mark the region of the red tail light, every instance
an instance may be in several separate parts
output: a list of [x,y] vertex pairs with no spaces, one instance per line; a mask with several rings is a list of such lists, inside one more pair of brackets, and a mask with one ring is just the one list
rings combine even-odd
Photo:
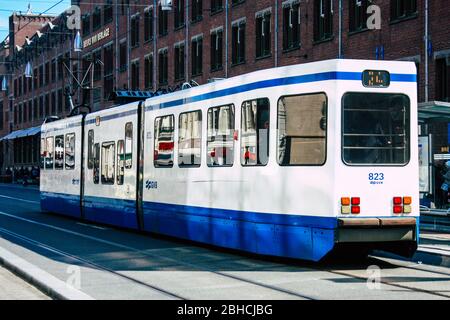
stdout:
[[358,197],[352,197],[351,200],[351,204],[354,205],[360,205],[360,198]]
[[394,205],[401,205],[402,203],[402,197],[394,197],[393,200]]
[[403,207],[399,205],[395,205],[394,204],[393,211],[395,214],[399,214],[403,212]]
[[351,213],[354,214],[359,214],[360,212],[360,206],[352,206],[351,209]]

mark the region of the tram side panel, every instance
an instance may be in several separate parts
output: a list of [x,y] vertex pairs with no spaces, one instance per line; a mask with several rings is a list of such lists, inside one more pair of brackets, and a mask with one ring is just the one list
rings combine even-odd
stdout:
[[86,117],[85,138],[85,147],[84,195],[83,199],[84,217],[88,220],[134,229],[138,228],[136,212],[136,177],[137,155],[137,103],[134,103],[90,114]]
[[[336,218],[332,208],[333,180],[333,151],[327,155],[328,165],[298,166],[279,165],[278,157],[277,109],[280,97],[317,92],[312,85],[282,87],[269,92],[263,90],[196,103],[176,108],[156,109],[145,114],[146,137],[145,142],[145,161],[144,224],[145,230],[206,243],[263,254],[318,260],[333,248]],[[242,131],[242,106],[245,101],[255,101],[261,98],[268,98],[270,107],[269,122],[269,158],[254,166],[247,164],[255,159],[252,150],[255,144],[250,135]],[[180,166],[186,158],[186,148],[180,138],[183,133],[183,114],[202,110],[200,153],[200,166]],[[216,123],[218,131],[222,130],[229,109],[223,110],[215,107],[234,105],[234,128],[227,137],[211,139],[211,123]],[[333,145],[333,134],[329,135],[330,142],[319,144],[323,151]],[[320,89],[327,91],[332,90],[334,84],[330,83]],[[312,161],[305,158],[297,161]],[[318,112],[322,112],[323,101]],[[225,155],[233,151],[232,157]],[[190,147],[196,148],[195,141]],[[220,118],[213,121],[214,115]],[[314,122],[320,123],[320,117]]]
[[77,116],[46,124],[43,124],[41,131],[40,169],[40,181],[41,209],[44,211],[52,212],[79,218],[81,215],[80,196],[81,176],[81,154],[82,116]]

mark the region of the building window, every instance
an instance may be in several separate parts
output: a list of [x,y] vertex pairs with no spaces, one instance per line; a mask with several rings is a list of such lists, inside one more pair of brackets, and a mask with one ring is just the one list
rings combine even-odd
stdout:
[[98,7],[96,7],[93,12],[92,16],[93,21],[92,22],[92,31],[98,30],[101,26],[101,9]]
[[223,10],[223,0],[211,0],[211,13],[215,13]]
[[150,56],[145,57],[144,64],[144,87],[145,89],[149,89],[153,87],[153,56],[150,55]]
[[44,84],[44,66],[42,65],[40,66],[39,67],[39,87],[42,87]]
[[68,170],[73,170],[75,167],[75,133],[70,133],[65,135],[65,169]]
[[174,65],[175,77],[175,81],[179,81],[184,79],[185,77],[185,47],[184,43],[179,43],[175,45],[174,52]]
[[140,86],[139,69],[139,61],[135,61],[131,63],[131,90],[139,90]]
[[51,113],[52,115],[56,115],[56,92],[52,92],[51,95]]
[[314,41],[321,41],[328,40],[332,38],[332,29],[333,1],[331,0],[315,0],[314,5]]
[[58,91],[58,105],[57,110],[59,114],[61,114],[64,107],[64,98],[63,91],[64,90],[60,89]]
[[154,166],[158,168],[159,167],[173,167],[174,149],[174,115],[167,115],[169,116],[158,117],[155,119],[154,132]]
[[113,11],[112,0],[106,0],[106,3],[104,7],[104,23],[105,25],[113,20]]
[[33,117],[36,121],[38,119],[39,115],[39,109],[38,98],[35,98],[33,102]]
[[139,46],[139,23],[140,19],[139,15],[137,15],[131,18],[131,47],[133,48]]
[[244,63],[245,61],[245,21],[241,21],[243,22],[235,23],[232,27],[232,64],[237,64]]
[[350,0],[349,5],[349,31],[352,32],[359,31],[367,29],[367,18],[368,20],[367,9],[369,0]]
[[56,60],[53,60],[51,64],[51,80],[53,84],[56,80]]
[[121,15],[123,15],[127,14],[127,10],[129,7],[129,0],[121,0]]
[[45,97],[41,96],[39,98],[39,117],[41,120],[44,116],[44,98]]
[[416,16],[417,14],[417,0],[391,0],[391,21],[399,20],[407,18]]
[[106,142],[102,143],[102,152],[101,159],[102,163],[101,174],[101,183],[104,184],[110,184],[110,185],[114,184],[115,170],[115,142],[111,141],[112,142]]
[[446,58],[436,59],[436,99],[434,100],[450,102],[450,55]]
[[268,57],[271,53],[271,16],[270,12],[265,12],[257,15],[256,18],[256,58]]
[[[31,99],[28,103],[28,119],[31,123],[33,120],[33,102]],[[2,106],[1,102],[0,104],[0,108]],[[0,115],[1,116],[2,116],[1,112]]]
[[58,58],[58,64],[57,69],[58,67],[58,73],[57,71],[58,75],[57,76],[58,80],[61,80],[62,78],[64,69],[63,64],[63,57],[61,56],[59,57]]
[[164,49],[159,52],[159,84],[162,85],[167,85],[168,81],[168,49]]
[[178,155],[178,163],[180,167],[192,166],[197,167],[201,165],[201,154],[202,120],[202,112],[199,110],[194,112],[181,113],[179,117],[179,126]]
[[185,5],[184,0],[175,0],[174,5],[174,9],[173,7],[174,13],[174,28],[177,29],[183,27],[185,22],[184,20],[185,14]]
[[326,120],[327,108],[326,97],[324,93],[311,94],[290,96],[281,97],[278,102],[278,131],[278,163],[283,166],[296,165],[321,165],[325,163],[326,157]]
[[90,14],[84,14],[82,18],[82,28],[83,36],[85,36],[87,35],[91,32],[90,27],[91,27],[90,20],[91,19]]
[[213,107],[208,109],[207,130],[207,162],[208,166],[232,166],[234,161],[234,142],[235,122],[234,105],[225,105],[227,106]]
[[299,2],[291,2],[283,6],[283,50],[288,50],[295,49],[300,47],[300,21],[301,17],[300,8]]
[[153,37],[153,25],[154,21],[153,16],[153,8],[149,8],[151,9],[145,10],[144,15],[144,41],[150,41]]
[[127,45],[126,41],[122,41],[119,45],[119,54],[120,62],[119,71],[122,72],[127,70],[127,58],[128,54]]
[[161,5],[159,5],[158,15],[159,29],[159,35],[162,36],[167,35],[168,33],[168,11],[166,10],[162,10]]
[[46,94],[45,99],[45,115],[47,118],[50,114],[50,95],[48,94]]
[[114,57],[113,52],[113,45],[109,45],[103,49],[104,63],[104,100],[108,100],[113,90],[113,61]]
[[232,6],[240,4],[244,2],[246,0],[232,0],[231,2]]
[[191,12],[191,21],[194,22],[201,21],[203,16],[202,7],[202,0],[192,0],[191,7],[192,5]]
[[215,71],[220,70],[223,66],[222,54],[223,48],[223,31],[224,30],[221,29],[211,32],[211,41],[210,45],[211,53],[211,71]]
[[202,58],[203,40],[201,36],[198,36],[192,39],[191,51],[192,63],[192,76],[196,76],[201,74],[202,72],[202,63],[203,65]]
[[45,65],[45,85],[48,85],[50,82],[50,64],[48,61]]

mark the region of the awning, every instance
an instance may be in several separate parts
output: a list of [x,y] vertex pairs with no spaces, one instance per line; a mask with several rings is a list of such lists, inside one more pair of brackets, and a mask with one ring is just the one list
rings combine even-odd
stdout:
[[20,130],[14,131],[7,135],[1,138],[0,137],[0,141],[5,140],[11,140],[17,138],[25,137],[29,136],[33,136],[39,133],[40,133],[41,129],[40,125],[35,127],[33,127]]
[[418,112],[419,121],[425,121],[433,119],[434,120],[446,120],[450,121],[450,103],[441,101],[431,101],[429,102],[419,103]]

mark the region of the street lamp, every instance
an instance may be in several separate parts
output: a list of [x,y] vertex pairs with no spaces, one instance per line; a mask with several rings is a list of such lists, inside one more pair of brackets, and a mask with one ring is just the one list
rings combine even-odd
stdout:
[[25,69],[25,77],[28,78],[32,78],[33,76],[33,74],[31,62],[27,62]]
[[74,51],[77,52],[81,52],[83,48],[83,44],[82,39],[80,33],[80,31],[78,30],[74,39],[74,44],[73,42],[74,47]]
[[1,85],[1,91],[7,91],[8,89],[8,84],[7,82],[6,75],[4,76],[3,77]]

